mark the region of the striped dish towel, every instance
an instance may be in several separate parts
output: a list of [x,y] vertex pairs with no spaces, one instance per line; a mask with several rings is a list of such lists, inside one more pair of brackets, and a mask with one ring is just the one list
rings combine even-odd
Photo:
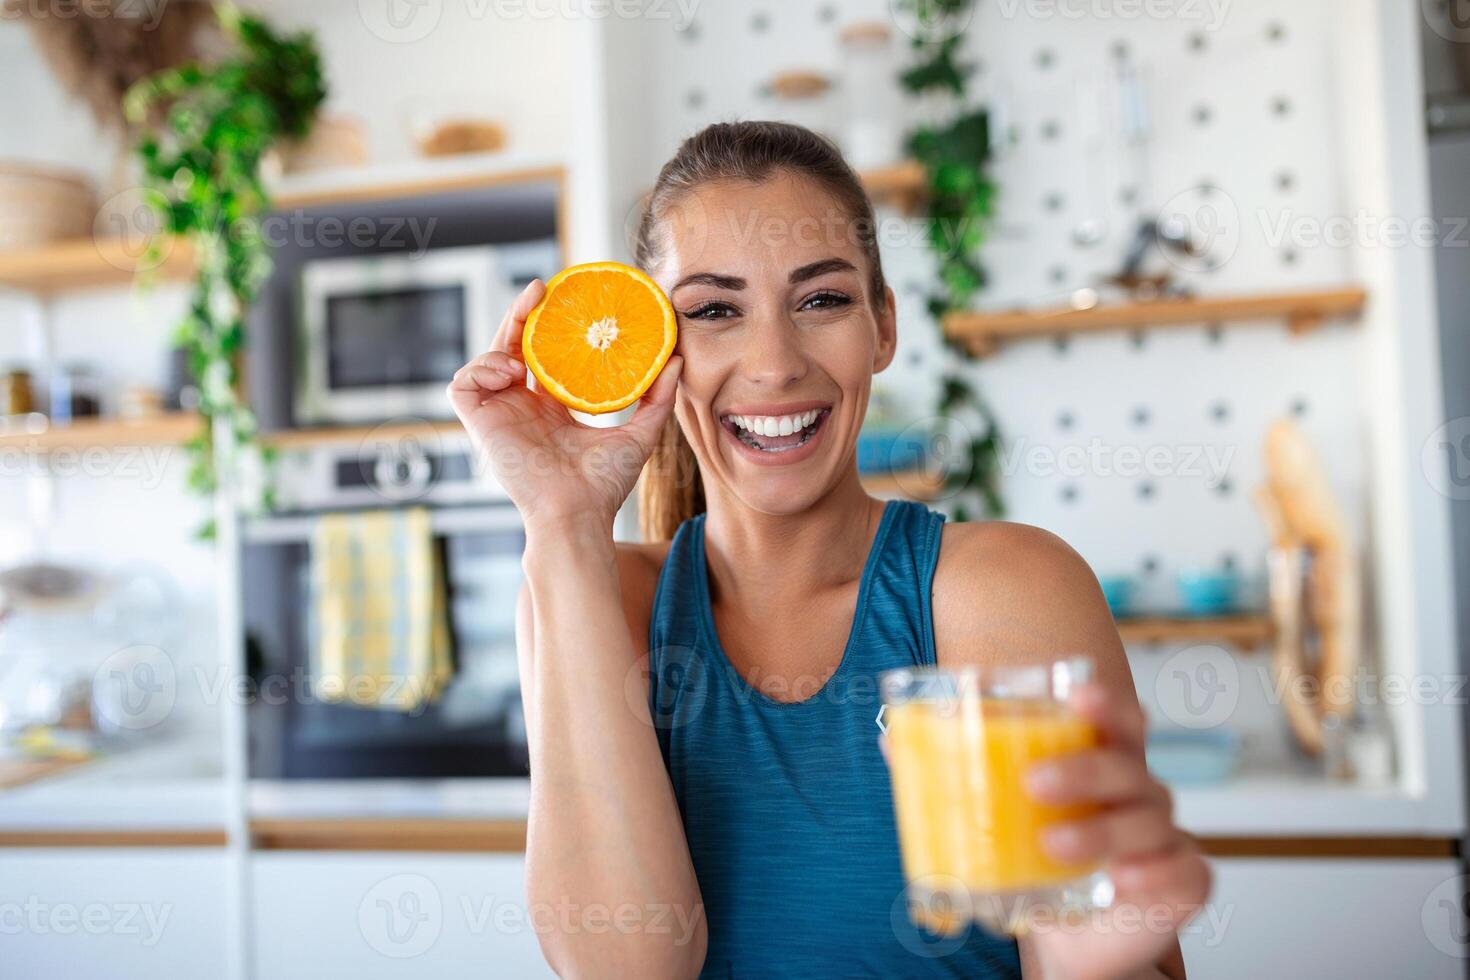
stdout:
[[437,559],[429,512],[422,508],[324,515],[318,520],[311,543],[311,584],[317,627],[311,667],[314,693],[324,701],[411,712],[436,700],[453,674],[443,575]]

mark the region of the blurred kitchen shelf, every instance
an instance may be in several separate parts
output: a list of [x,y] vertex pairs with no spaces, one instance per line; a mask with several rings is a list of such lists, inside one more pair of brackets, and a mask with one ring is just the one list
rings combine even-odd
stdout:
[[1470,95],[1454,95],[1432,95],[1428,100],[1426,111],[1427,130],[1432,134],[1465,132],[1470,129]]
[[[48,295],[71,290],[126,286],[138,278],[143,260],[137,248],[120,240],[87,238],[60,242],[38,247],[0,250],[0,286],[38,295]],[[194,267],[192,249],[182,240],[173,240],[164,250],[164,257],[152,274],[161,281],[183,279],[191,274]]]
[[[915,212],[927,193],[928,180],[925,168],[918,161],[907,160],[886,166],[858,170],[858,177],[875,206],[889,205],[906,213]],[[644,189],[640,200],[645,200],[653,188]]]
[[928,502],[938,499],[944,487],[944,474],[932,474],[922,470],[888,473],[861,474],[860,479],[867,492],[879,497],[894,497]]
[[1327,319],[1358,316],[1367,301],[1366,291],[1357,287],[1282,294],[1177,298],[1106,305],[1085,309],[1060,308],[1003,312],[955,312],[943,318],[946,336],[965,343],[975,357],[990,354],[1003,341],[1118,329],[1197,326],[1201,324],[1270,319],[1284,319],[1289,330],[1296,335],[1320,327]]
[[1254,650],[1269,643],[1274,635],[1273,625],[1269,617],[1263,614],[1239,614],[1226,616],[1193,618],[1148,616],[1119,618],[1116,622],[1119,633],[1124,643],[1153,644],[1171,644],[1205,642],[1219,642],[1231,644],[1244,651]]
[[89,418],[53,426],[42,416],[36,414],[37,425],[0,431],[0,447],[14,447],[34,451],[49,451],[59,449],[83,450],[97,448],[173,445],[180,444],[195,436],[200,430],[199,416],[193,413],[177,412],[137,418]]
[[565,168],[555,160],[502,153],[490,153],[408,161],[401,163],[282,176],[268,185],[273,209],[323,206],[344,203],[407,199],[429,195],[564,180]]
[[889,204],[907,213],[917,210],[927,191],[928,180],[925,168],[916,161],[905,161],[889,166],[864,170],[858,174],[874,205]]
[[461,423],[456,420],[443,421],[424,421],[396,424],[390,423],[372,427],[338,427],[293,429],[262,433],[261,438],[264,443],[278,449],[291,450],[308,449],[320,446],[361,443],[369,439],[384,441],[410,437],[426,440],[437,440],[443,438],[463,439],[468,437]]

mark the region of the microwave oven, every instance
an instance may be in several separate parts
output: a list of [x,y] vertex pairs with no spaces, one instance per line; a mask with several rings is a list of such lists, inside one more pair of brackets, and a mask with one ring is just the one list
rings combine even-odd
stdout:
[[560,250],[554,237],[539,240],[435,249],[416,255],[392,252],[309,261],[301,270],[293,417],[296,425],[372,425],[391,418],[448,419],[453,416],[444,389],[460,366],[487,349],[502,315],[525,285],[535,278],[550,279],[559,267]]

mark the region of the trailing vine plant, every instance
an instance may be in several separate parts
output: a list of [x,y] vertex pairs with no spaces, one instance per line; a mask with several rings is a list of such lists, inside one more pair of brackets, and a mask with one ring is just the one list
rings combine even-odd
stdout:
[[[975,67],[959,59],[964,27],[969,21],[975,0],[903,0],[921,29],[912,38],[918,61],[899,78],[904,89],[919,100],[947,108],[941,118],[925,121],[909,135],[908,151],[926,169],[926,214],[928,243],[939,260],[938,282],[926,301],[930,313],[941,326],[947,314],[968,309],[972,298],[986,285],[986,274],[978,256],[993,212],[997,187],[986,172],[991,153],[990,119],[986,109],[969,104],[967,82]],[[1005,512],[1000,489],[1001,436],[994,415],[969,378],[953,369],[942,378],[936,409],[940,416],[956,421],[964,438],[951,457],[944,488],[953,496],[956,520],[968,520],[976,505],[992,518]],[[969,357],[963,346],[946,339],[946,343],[958,356]]]
[[[268,472],[272,454],[259,441],[257,420],[240,393],[239,363],[245,344],[245,315],[272,267],[259,219],[270,203],[261,178],[262,159],[278,141],[306,136],[326,95],[320,57],[313,37],[305,33],[282,37],[257,17],[243,14],[230,2],[214,7],[233,51],[215,63],[183,65],[146,78],[129,90],[125,106],[127,117],[144,132],[136,146],[148,201],[157,214],[159,235],[150,247],[156,255],[178,238],[192,247],[196,267],[187,312],[174,337],[199,388],[199,410],[205,423],[198,436],[185,445],[190,455],[188,486],[204,496],[216,493],[224,469],[239,488],[241,507],[255,511],[271,506]],[[201,531],[201,536],[213,536],[212,520]]]

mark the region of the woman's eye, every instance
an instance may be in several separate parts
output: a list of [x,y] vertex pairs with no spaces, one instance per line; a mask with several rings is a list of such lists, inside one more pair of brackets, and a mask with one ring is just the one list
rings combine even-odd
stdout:
[[687,319],[718,319],[725,318],[735,313],[734,308],[729,304],[721,302],[709,302],[696,307],[684,313]]
[[851,301],[849,297],[844,294],[833,292],[822,292],[812,296],[803,302],[801,309],[830,309],[849,305]]

